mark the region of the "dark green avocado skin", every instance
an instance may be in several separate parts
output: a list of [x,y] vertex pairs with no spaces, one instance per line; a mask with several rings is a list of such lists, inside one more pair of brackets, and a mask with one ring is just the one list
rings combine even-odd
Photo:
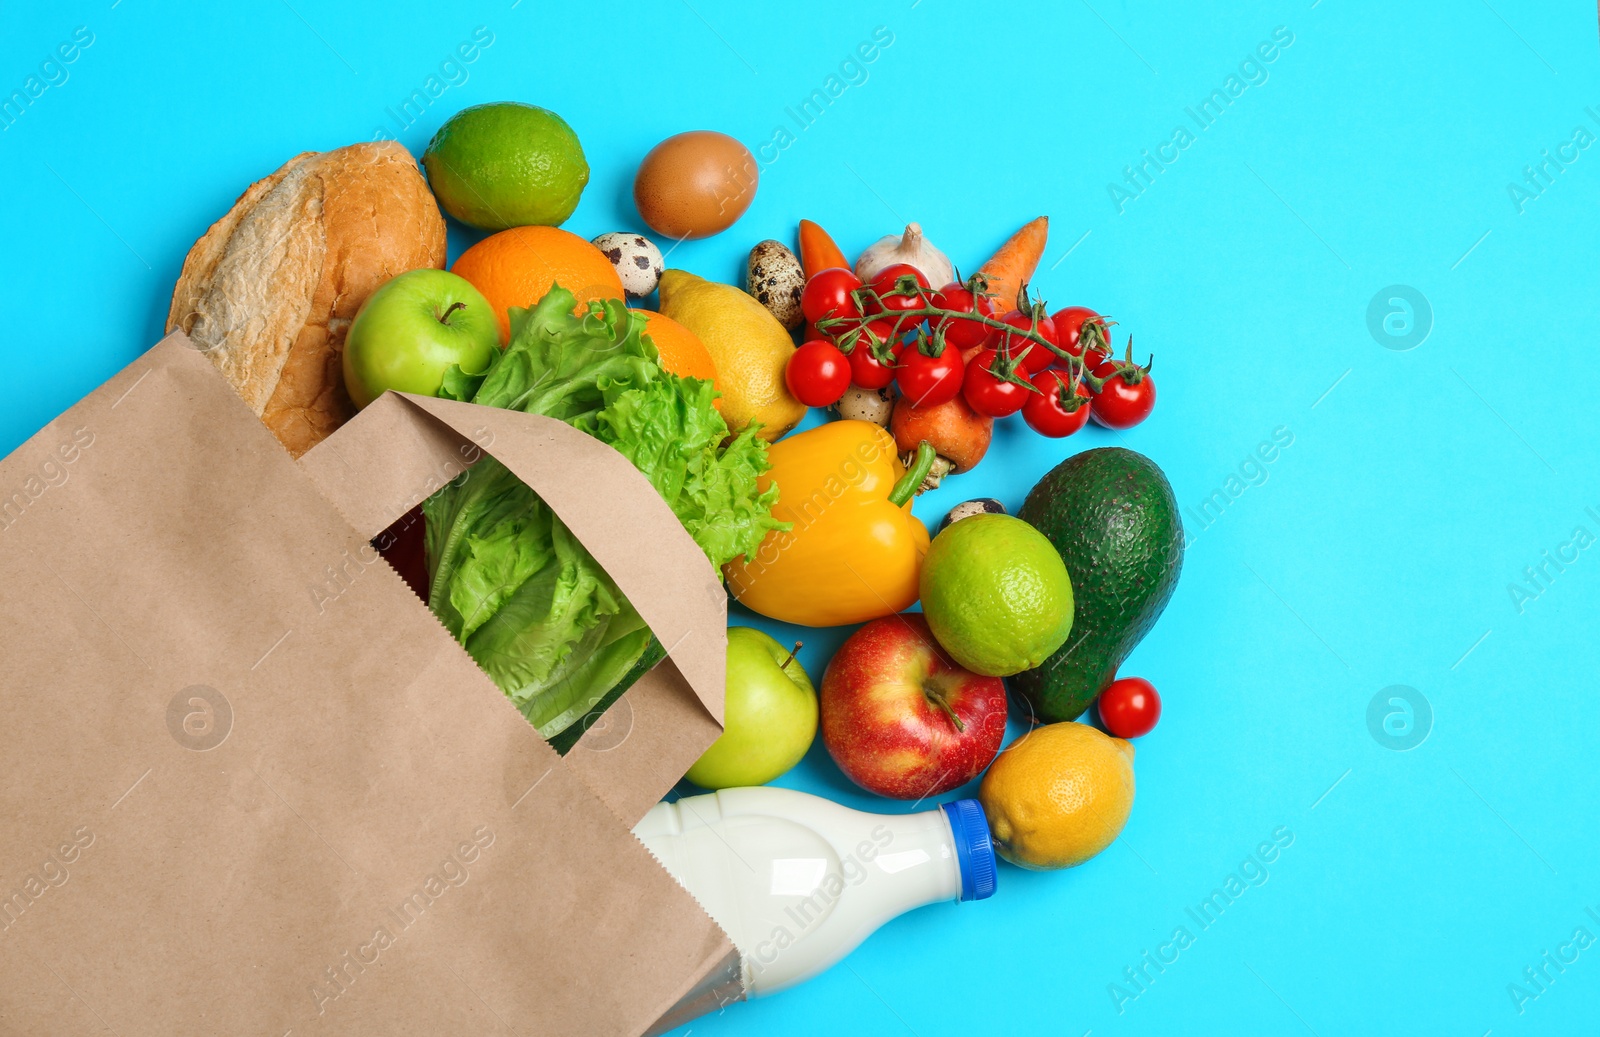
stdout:
[[1068,641],[1040,666],[1010,677],[1011,688],[1043,723],[1075,720],[1115,677],[1119,665],[1148,632],[1172,596],[1181,568],[1185,534],[1169,482],[1155,463],[1139,453],[1119,447],[1095,448],[1069,457],[1044,476],[1027,497],[1018,515],[1041,531],[1059,551],[1070,575],[1075,599],[1074,623]]

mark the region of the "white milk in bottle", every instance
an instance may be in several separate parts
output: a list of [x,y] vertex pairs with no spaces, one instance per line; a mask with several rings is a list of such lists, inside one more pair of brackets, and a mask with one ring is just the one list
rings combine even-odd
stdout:
[[633,831],[726,932],[740,952],[746,997],[779,991],[829,968],[889,919],[914,908],[939,901],[980,900],[994,893],[997,869],[984,814],[977,800],[958,800],[925,812],[883,816],[854,810],[812,795],[780,787],[732,788],[654,806]]

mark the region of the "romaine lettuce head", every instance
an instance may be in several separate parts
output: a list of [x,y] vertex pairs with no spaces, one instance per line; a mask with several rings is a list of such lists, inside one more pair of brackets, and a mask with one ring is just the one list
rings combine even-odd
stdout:
[[[429,604],[435,614],[547,739],[554,737],[598,707],[609,704],[652,643],[651,632],[614,583],[547,505],[498,461],[488,457],[424,503],[427,557],[432,580]],[[644,318],[616,300],[592,302],[578,315],[573,294],[556,286],[531,310],[511,310],[512,339],[474,389],[468,379],[446,379],[446,393],[472,402],[555,417],[614,447],[648,478],[716,568],[755,550],[769,530],[784,527],[770,516],[777,489],[758,490],[757,478],[767,470],[766,445],[750,428],[733,437],[713,405],[716,393],[709,381],[681,378],[661,369],[654,346],[643,334]]]

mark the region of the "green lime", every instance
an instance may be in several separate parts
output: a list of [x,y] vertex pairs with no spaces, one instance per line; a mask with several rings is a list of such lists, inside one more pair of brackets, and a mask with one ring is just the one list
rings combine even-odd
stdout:
[[497,102],[465,108],[444,123],[431,140],[421,160],[435,196],[446,213],[465,224],[493,232],[524,225],[559,225],[572,214],[589,179],[589,168],[577,136],[560,116],[543,108],[515,102]]
[[1074,601],[1070,576],[1057,550],[1043,534],[1019,518],[1001,514],[980,514],[952,523],[931,542],[920,577],[921,606],[933,634],[955,662],[968,670],[988,676],[1007,676],[1036,667],[1065,643],[1073,625]]

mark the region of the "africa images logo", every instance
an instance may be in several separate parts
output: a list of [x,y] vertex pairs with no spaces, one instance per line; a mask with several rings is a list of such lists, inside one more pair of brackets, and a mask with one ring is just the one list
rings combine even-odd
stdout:
[[0,934],[9,931],[25,913],[54,890],[66,885],[71,876],[71,867],[78,862],[83,851],[95,843],[95,833],[87,826],[79,826],[61,840],[35,871],[28,874],[5,894],[0,903]]
[[1154,951],[1143,949],[1133,965],[1125,967],[1119,981],[1108,983],[1107,992],[1118,1014],[1123,1014],[1128,1006],[1143,996],[1167,970],[1178,962],[1182,953],[1197,943],[1198,935],[1212,928],[1251,888],[1264,886],[1270,878],[1268,866],[1277,861],[1284,850],[1293,845],[1296,835],[1285,825],[1279,825],[1254,850],[1241,861],[1236,870],[1225,875],[1221,883],[1195,904],[1184,908],[1186,922],[1173,927],[1169,940],[1158,945]]
[[178,744],[192,752],[205,752],[220,746],[232,730],[233,712],[230,701],[218,690],[206,685],[191,685],[180,690],[169,702],[166,714],[168,732]]
[[370,939],[343,951],[338,959],[324,970],[323,975],[307,987],[319,1016],[325,1014],[328,1006],[347,994],[367,968],[378,964],[383,953],[395,945],[399,937],[417,923],[449,891],[466,885],[471,878],[470,869],[495,842],[496,834],[486,825],[480,825],[471,832],[471,839],[459,842],[432,872],[426,875],[421,883],[396,904],[385,911],[383,923],[375,927]]

